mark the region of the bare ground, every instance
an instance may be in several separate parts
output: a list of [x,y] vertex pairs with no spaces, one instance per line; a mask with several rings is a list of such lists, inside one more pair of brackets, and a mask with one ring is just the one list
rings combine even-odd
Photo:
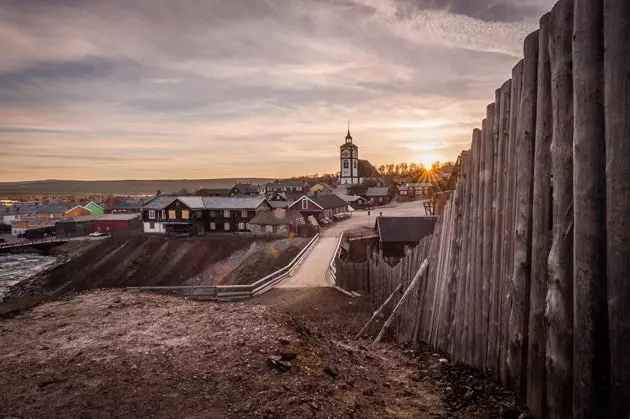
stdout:
[[[362,299],[352,299],[332,289],[273,290],[248,303],[200,302],[165,296],[116,290],[90,292],[43,304],[17,316],[0,321],[0,339],[3,343],[0,365],[0,417],[56,418],[79,417],[241,418],[248,417],[289,418],[303,417],[326,418],[348,418],[499,417],[502,411],[513,416],[502,404],[510,405],[509,393],[494,401],[487,394],[485,381],[475,376],[470,380],[448,371],[456,366],[444,366],[425,348],[405,348],[384,344],[371,351],[368,340],[354,340],[352,335],[371,314],[371,305]],[[467,398],[459,396],[460,384],[470,386],[473,394]]]

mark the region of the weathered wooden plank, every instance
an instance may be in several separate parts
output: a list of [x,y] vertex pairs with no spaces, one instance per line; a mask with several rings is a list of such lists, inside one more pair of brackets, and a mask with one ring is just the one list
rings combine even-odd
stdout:
[[548,413],[550,418],[564,418],[572,416],[573,359],[573,168],[573,98],[572,63],[573,0],[560,0],[552,9],[549,28],[549,48],[551,72],[553,129],[551,149],[552,165],[553,209],[553,239],[549,257],[549,286],[545,316],[547,320],[547,371],[547,393]]
[[491,251],[491,256],[488,261],[489,267],[489,281],[490,285],[489,298],[488,341],[486,360],[486,368],[491,371],[496,371],[497,356],[496,355],[498,327],[499,286],[498,277],[494,275],[497,261],[500,257],[498,254],[498,249],[495,243],[496,232],[498,228],[499,208],[499,139],[500,137],[499,132],[501,124],[502,90],[500,88],[495,91],[495,113],[492,133],[493,151],[492,192],[491,237],[490,241]]
[[494,180],[492,176],[494,169],[494,134],[496,103],[489,104],[486,109],[487,123],[483,148],[483,163],[484,167],[483,176],[483,198],[484,202],[483,207],[482,246],[481,250],[482,254],[481,282],[482,298],[482,330],[481,363],[480,367],[484,370],[487,370],[490,312],[492,246],[493,210],[493,188]]
[[573,149],[574,250],[574,327],[575,331],[573,353],[573,412],[574,418],[608,417],[609,377],[608,320],[606,284],[606,260],[602,257],[606,252],[606,168],[604,93],[604,83],[603,0],[574,0],[573,51],[574,128]]
[[545,345],[546,341],[544,320],[545,302],[547,291],[547,262],[549,253],[550,219],[551,158],[550,151],[552,132],[551,88],[551,74],[548,49],[550,14],[546,14],[540,19],[537,100],[536,131],[534,165],[533,209],[532,214],[532,258],[530,304],[528,332],[527,381],[527,405],[536,417],[544,417],[546,406],[546,382],[545,366]]
[[518,120],[520,98],[522,83],[523,59],[512,69],[512,78],[510,108],[510,122],[507,155],[506,192],[504,210],[504,228],[503,232],[504,254],[502,261],[503,266],[502,291],[504,301],[501,314],[500,352],[500,377],[503,384],[508,386],[507,363],[507,349],[509,338],[509,320],[512,302],[512,279],[513,261],[512,244],[514,232],[515,185],[516,173],[516,161],[515,157],[516,143],[516,127]]
[[604,32],[605,52],[604,57],[606,124],[606,217],[607,239],[607,283],[611,378],[611,418],[630,418],[630,242],[630,134],[630,34],[630,3],[626,0],[604,0]]
[[486,338],[483,334],[483,304],[482,281],[483,235],[484,207],[484,181],[485,165],[484,140],[488,127],[488,121],[484,118],[482,125],[478,148],[479,164],[479,170],[477,174],[478,180],[475,203],[477,208],[476,216],[475,231],[474,280],[474,296],[476,309],[474,313],[475,325],[475,333],[473,367],[482,368],[482,354],[483,342]]
[[539,32],[535,31],[526,37],[524,44],[523,82],[520,102],[516,144],[517,163],[515,232],[513,241],[514,245],[514,270],[512,275],[513,301],[509,323],[510,331],[510,343],[508,347],[508,365],[511,387],[523,403],[526,398],[525,371],[527,356],[527,337],[529,317],[529,308],[531,265],[531,231],[535,133],[536,129],[537,78],[538,60]]

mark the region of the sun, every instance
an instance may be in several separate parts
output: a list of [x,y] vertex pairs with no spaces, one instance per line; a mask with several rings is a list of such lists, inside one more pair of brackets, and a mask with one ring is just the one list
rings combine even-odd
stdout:
[[423,165],[427,170],[430,170],[433,163],[439,160],[438,159],[433,153],[427,152],[425,152],[417,156],[417,161]]

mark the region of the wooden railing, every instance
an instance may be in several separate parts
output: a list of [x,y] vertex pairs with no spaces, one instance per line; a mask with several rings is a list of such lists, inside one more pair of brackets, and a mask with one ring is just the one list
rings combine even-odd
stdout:
[[282,280],[292,275],[306,257],[309,251],[315,244],[320,237],[317,233],[291,262],[284,267],[266,276],[251,284],[241,285],[217,285],[165,286],[153,286],[127,287],[127,289],[150,291],[177,291],[188,296],[197,297],[213,297],[225,299],[240,299],[249,298],[263,293],[267,291]]
[[334,252],[330,262],[329,264],[328,271],[334,283],[336,284],[336,276],[337,272],[336,265],[336,260],[339,254],[340,250],[340,246],[343,239],[344,234],[342,233],[340,236],[338,241]]
[[69,238],[61,237],[48,237],[50,238],[32,239],[26,239],[22,241],[15,242],[1,243],[0,245],[0,249],[7,249],[25,247],[31,247],[37,245],[44,244],[61,243],[69,241]]

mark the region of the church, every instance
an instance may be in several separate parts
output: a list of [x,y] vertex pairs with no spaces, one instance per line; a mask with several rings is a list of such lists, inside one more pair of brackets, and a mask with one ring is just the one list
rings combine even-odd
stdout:
[[364,183],[366,181],[378,181],[380,176],[376,168],[367,160],[360,160],[358,157],[358,146],[353,143],[353,139],[348,126],[348,131],[344,143],[340,147],[340,174],[339,181],[340,185],[356,185]]

